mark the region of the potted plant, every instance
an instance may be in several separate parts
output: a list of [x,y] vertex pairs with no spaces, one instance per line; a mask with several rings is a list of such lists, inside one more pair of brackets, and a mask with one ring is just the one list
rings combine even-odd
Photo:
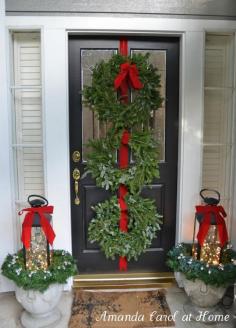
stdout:
[[22,226],[22,230],[21,239],[23,244],[23,248],[15,254],[7,256],[2,266],[2,274],[11,280],[15,282],[16,286],[15,296],[18,301],[22,305],[25,310],[21,316],[21,323],[25,328],[42,327],[46,327],[57,322],[60,318],[60,313],[57,307],[62,292],[63,286],[67,281],[67,279],[77,273],[75,262],[72,256],[67,252],[63,250],[53,250],[51,247],[56,236],[51,224],[53,210],[53,206],[48,205],[48,200],[44,197],[40,195],[28,195],[28,202],[30,206],[19,211],[19,215],[25,214]]
[[192,244],[180,243],[168,252],[168,256],[167,265],[176,273],[180,273],[182,283],[186,293],[189,297],[195,308],[195,312],[198,313],[203,308],[206,312],[206,308],[211,313],[215,312],[215,307],[223,297],[227,287],[233,284],[236,280],[236,253],[229,244],[222,249],[221,262],[217,265],[211,264],[197,259],[192,256]]
[[25,265],[25,258],[23,249],[14,254],[7,256],[2,266],[2,274],[14,282],[16,286],[15,294],[18,301],[22,305],[25,310],[22,314],[21,319],[22,325],[27,328],[36,327],[45,327],[54,323],[60,320],[61,315],[57,307],[62,293],[63,287],[69,277],[74,276],[77,272],[75,261],[69,253],[63,250],[53,250],[51,253],[51,261],[47,269],[32,270],[27,269]]

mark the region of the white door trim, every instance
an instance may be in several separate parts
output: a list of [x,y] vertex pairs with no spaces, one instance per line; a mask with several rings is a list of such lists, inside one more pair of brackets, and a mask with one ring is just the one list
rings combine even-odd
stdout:
[[[129,17],[89,16],[81,15],[77,17],[7,16],[1,23],[1,35],[8,40],[9,30],[40,30],[42,35],[43,103],[45,134],[45,160],[47,196],[55,207],[54,220],[54,226],[57,236],[55,243],[55,247],[71,250],[70,194],[69,146],[68,101],[68,32],[100,34],[111,33],[131,33],[153,35],[181,35],[180,78],[179,138],[178,189],[177,228],[176,241],[190,241],[192,236],[194,206],[198,201],[198,194],[201,184],[202,123],[203,119],[204,43],[205,31],[230,32],[236,32],[236,21],[214,20],[180,19],[151,17]],[[5,100],[3,106],[5,110],[4,127],[4,134],[5,138],[2,153],[4,160],[3,164],[8,167],[10,136],[8,132],[10,109]],[[10,252],[15,248],[13,238],[9,238],[0,252],[0,259],[6,255],[6,249]],[[1,217],[10,218],[12,211],[12,205],[8,198]],[[8,83],[6,73],[3,83],[5,97],[9,100],[9,96],[7,91]],[[5,174],[6,185],[14,188],[9,175]],[[10,223],[9,229],[14,224]],[[5,50],[5,56],[9,53]]]

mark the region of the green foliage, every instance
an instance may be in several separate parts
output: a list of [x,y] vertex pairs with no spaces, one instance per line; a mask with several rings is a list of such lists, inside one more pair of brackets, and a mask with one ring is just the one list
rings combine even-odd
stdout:
[[137,260],[139,255],[141,255],[151,244],[152,239],[156,236],[157,231],[160,230],[160,222],[161,224],[160,216],[156,212],[156,208],[152,200],[143,198],[137,195],[133,196],[128,194],[126,197],[126,201],[129,211],[128,210],[129,221],[128,225],[129,233],[124,233],[119,230],[119,224],[120,210],[116,195],[109,200],[98,204],[93,208],[96,213],[96,217],[90,222],[89,229],[89,239],[94,242],[98,242],[102,250],[104,251],[107,258],[115,259],[115,255],[126,256],[128,260],[134,259]]
[[[163,100],[160,95],[160,76],[155,68],[148,62],[149,54],[144,55],[136,54],[131,57],[125,57],[118,54],[112,57],[108,62],[102,61],[94,67],[93,74],[92,85],[85,88],[83,93],[85,103],[90,106],[91,109],[97,113],[100,121],[111,122],[113,123],[113,129],[118,130],[126,128],[131,128],[135,126],[149,121],[151,111],[156,110],[161,106]],[[139,74],[140,79],[144,86],[143,88],[134,92],[132,102],[128,104],[123,104],[120,102],[121,98],[117,96],[117,92],[114,88],[114,81],[120,70],[120,64],[128,62],[136,64]]]
[[192,249],[190,244],[179,244],[168,252],[168,258],[167,265],[174,271],[180,272],[184,273],[187,279],[191,280],[200,279],[205,283],[209,285],[220,286],[228,286],[236,281],[236,252],[228,248],[224,248],[222,252],[221,263],[220,265],[210,265],[204,262],[197,260],[193,259],[191,255],[191,249]]
[[22,249],[19,252],[13,255],[8,255],[5,260],[2,266],[2,274],[6,277],[15,282],[17,286],[21,287],[26,290],[32,289],[37,290],[41,292],[45,291],[51,284],[56,283],[64,284],[70,276],[74,276],[77,272],[76,264],[72,256],[68,252],[61,250],[54,250],[51,264],[47,270],[43,270],[31,271],[25,269],[24,258]]
[[135,163],[126,169],[120,170],[117,166],[116,152],[119,147],[121,136],[121,132],[116,134],[109,133],[106,138],[102,139],[90,140],[89,145],[93,150],[88,154],[87,167],[87,171],[91,173],[93,178],[95,178],[98,186],[113,191],[117,190],[120,184],[124,184],[128,187],[130,194],[139,193],[142,187],[151,183],[155,177],[159,177],[159,172],[157,163],[158,159],[158,150],[157,145],[149,131],[133,131],[129,145],[130,149],[135,160]]
[[[150,185],[154,178],[159,178],[158,161],[158,146],[153,137],[153,133],[148,126],[153,111],[159,108],[163,100],[160,96],[160,76],[157,71],[148,61],[149,55],[136,54],[131,57],[126,57],[116,54],[107,62],[103,61],[97,64],[93,70],[92,84],[84,89],[83,94],[85,103],[94,111],[101,122],[109,123],[110,128],[105,138],[97,140],[90,140],[88,144],[90,151],[87,157],[87,165],[86,174],[90,173],[95,180],[97,185],[114,193],[118,190],[120,184],[124,184],[127,188],[129,193],[126,197],[128,208],[128,234],[119,230],[120,207],[115,196],[105,202],[97,204],[94,208],[96,215],[89,225],[89,240],[98,243],[105,254],[107,258],[115,259],[116,256],[126,256],[128,260],[135,259],[148,248],[160,227],[160,217],[156,212],[156,207],[152,200],[144,199],[138,195],[144,185]],[[136,65],[143,88],[139,90],[132,90],[132,103],[123,103],[120,94],[114,88],[114,81],[120,71],[120,65],[128,61]],[[132,164],[126,169],[120,169],[117,164],[117,152],[120,146],[122,134],[125,128],[132,134],[128,144],[132,155]]]

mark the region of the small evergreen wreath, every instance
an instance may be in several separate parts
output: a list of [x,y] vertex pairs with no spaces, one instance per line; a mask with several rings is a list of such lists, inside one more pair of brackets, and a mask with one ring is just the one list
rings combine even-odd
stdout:
[[140,192],[142,187],[151,183],[154,177],[159,178],[158,159],[158,149],[157,145],[149,131],[133,131],[131,140],[129,141],[129,145],[134,161],[132,165],[129,168],[120,170],[117,166],[117,153],[116,151],[119,147],[119,143],[121,138],[121,131],[115,135],[113,131],[110,131],[105,138],[101,139],[90,140],[88,145],[93,149],[87,156],[87,173],[91,173],[92,177],[96,179],[97,186],[104,188],[107,190],[109,189],[113,192],[117,190],[120,184],[125,184],[128,188],[130,193],[133,194]]
[[[118,130],[126,128],[133,128],[142,124],[148,124],[151,112],[158,109],[164,101],[160,95],[160,75],[155,67],[148,62],[149,54],[144,55],[138,54],[134,54],[131,58],[130,56],[126,57],[116,54],[107,62],[103,61],[97,64],[93,70],[92,85],[85,87],[83,93],[84,97],[84,101],[91,109],[97,113],[100,121],[111,122],[114,130]],[[140,80],[143,84],[143,88],[139,90],[134,90],[132,96],[132,102],[125,104],[121,102],[121,97],[117,96],[117,92],[114,88],[114,81],[120,70],[120,65],[126,62],[135,64],[139,72],[139,76]]]
[[124,233],[119,230],[119,205],[117,201],[117,197],[113,196],[111,199],[99,204],[94,207],[96,214],[96,218],[92,220],[89,226],[89,234],[91,242],[98,242],[105,254],[107,258],[115,259],[115,255],[122,256],[127,256],[128,261],[132,259],[137,260],[139,255],[144,252],[144,250],[151,246],[152,239],[156,236],[156,232],[160,230],[161,216],[156,213],[156,208],[152,200],[144,199],[138,195],[135,196],[127,195],[126,200],[129,210],[129,224],[128,222],[129,233]]
[[178,272],[182,272],[188,280],[193,280],[198,279],[202,280],[206,284],[216,286],[228,286],[236,281],[236,252],[231,249],[230,244],[222,250],[221,263],[218,265],[210,265],[207,263],[194,259],[191,254],[192,250],[192,245],[190,244],[181,243],[176,246],[168,252],[168,257],[167,264],[173,271]]
[[[113,192],[117,191],[120,184],[125,185],[128,190],[128,194],[125,198],[128,208],[128,234],[119,230],[119,223],[120,209],[116,195],[109,200],[92,207],[96,214],[89,224],[89,241],[98,243],[105,254],[107,258],[115,259],[116,256],[125,257],[129,260],[135,259],[149,247],[158,230],[160,230],[161,216],[156,213],[156,208],[154,201],[142,198],[139,194],[144,185],[150,185],[154,178],[159,177],[158,162],[158,146],[149,127],[149,122],[152,112],[160,107],[163,100],[160,94],[160,76],[156,68],[148,62],[149,55],[136,54],[131,57],[126,57],[116,54],[108,62],[102,61],[97,64],[93,70],[92,85],[84,88],[83,94],[85,103],[95,112],[99,120],[107,123],[111,126],[107,133],[106,137],[96,140],[90,140],[88,144],[90,151],[87,156],[87,169],[85,174],[90,173],[96,181],[97,185]],[[140,90],[132,90],[132,102],[127,103],[122,101],[122,96],[114,89],[114,81],[120,71],[120,64],[128,63],[137,66],[138,76],[143,86]],[[122,134],[124,130],[130,131],[131,137],[128,144],[132,158],[130,166],[126,169],[120,169],[117,164],[117,151],[120,146]]]
[[2,274],[9,279],[14,281],[18,287],[21,287],[26,290],[32,289],[33,290],[37,290],[41,292],[45,291],[49,286],[54,283],[65,284],[68,278],[75,275],[77,272],[76,263],[72,256],[67,252],[63,250],[53,250],[53,254],[51,263],[47,270],[28,271],[25,267],[23,251],[21,250],[15,254],[11,255],[9,254],[5,259],[2,265]]

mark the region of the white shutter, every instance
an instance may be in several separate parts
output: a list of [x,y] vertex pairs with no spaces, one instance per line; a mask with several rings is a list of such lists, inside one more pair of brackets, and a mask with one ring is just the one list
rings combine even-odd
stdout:
[[221,194],[223,202],[227,210],[229,209],[230,193],[231,150],[232,144],[232,115],[233,85],[232,64],[233,48],[232,49],[233,40],[232,35],[213,35],[209,34],[206,36],[205,59],[205,91],[204,114],[203,158],[202,175],[202,187],[217,189]]
[[25,201],[29,194],[34,193],[44,195],[44,180],[43,157],[42,115],[41,96],[41,56],[40,37],[39,33],[13,33],[13,55],[14,59],[12,92],[14,100],[13,112],[14,120],[14,146],[16,170],[17,193],[16,197],[20,203]]

